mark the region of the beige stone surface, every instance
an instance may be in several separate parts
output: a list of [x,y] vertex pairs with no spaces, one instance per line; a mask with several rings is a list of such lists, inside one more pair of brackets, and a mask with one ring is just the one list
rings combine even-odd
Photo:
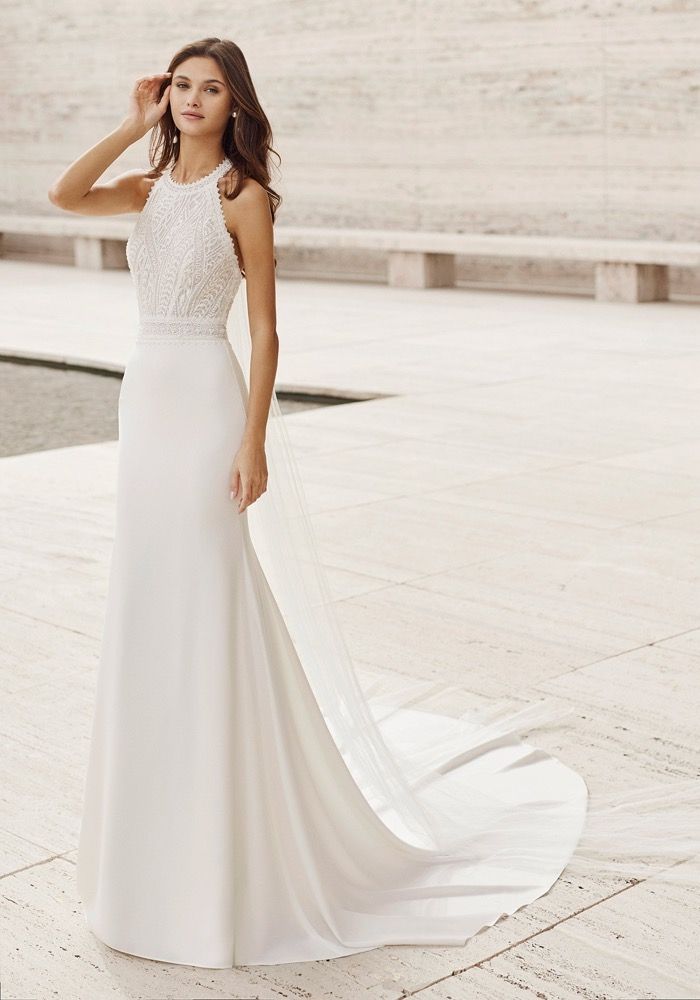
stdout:
[[[125,111],[128,89],[137,76],[164,71],[170,56],[188,40],[210,34],[235,39],[245,54],[282,162],[273,159],[273,187],[284,197],[278,219],[283,224],[621,238],[700,239],[696,181],[700,165],[699,86],[700,14],[696,0],[589,2],[585,0],[536,0],[488,4],[481,0],[434,0],[430,3],[386,2],[250,4],[245,8],[214,0],[193,21],[191,8],[158,0],[145,4],[129,0],[89,18],[78,0],[59,0],[48,17],[43,7],[31,18],[22,5],[4,4],[1,23],[6,36],[14,39],[3,64],[8,118],[0,184],[0,211],[57,213],[45,193],[67,164],[116,126]],[[498,261],[485,257],[457,262],[457,279],[467,284],[592,292],[594,268],[564,260],[556,264]],[[384,256],[357,252],[322,254],[281,252],[280,264],[286,273],[347,273],[371,281]],[[700,296],[700,268],[671,270],[671,294]],[[148,137],[122,155],[104,176],[147,165]],[[8,254],[31,249],[66,254],[70,246],[13,237],[6,240]]]
[[[608,898],[505,950],[494,951],[493,956],[433,981],[415,994],[423,1000],[528,1000],[532,997],[562,1000],[578,1000],[582,997],[686,999],[696,1000],[698,979],[695,957],[694,928],[697,900],[686,885],[652,877],[644,883],[622,889]],[[697,859],[685,865],[697,867]]]
[[[528,738],[582,772],[594,793],[616,792],[636,783],[697,774],[700,649],[699,595],[700,469],[697,462],[700,368],[697,308],[670,303],[632,305],[443,289],[415,292],[364,285],[280,281],[279,309],[282,346],[278,387],[291,384],[389,393],[386,398],[298,413],[286,419],[302,466],[322,553],[353,656],[363,677],[388,686],[425,685],[438,709],[453,711],[546,699],[572,713],[565,723],[533,730]],[[135,998],[378,998],[545,1000],[692,997],[700,972],[692,934],[697,903],[686,887],[653,875],[633,886],[617,878],[563,876],[546,896],[458,948],[390,947],[332,962],[231,970],[198,970],[129,957],[100,944],[86,929],[74,885],[75,856],[113,525],[117,445],[110,441],[0,459],[0,589],[3,703],[1,772],[2,996],[8,1000]],[[73,269],[5,262],[0,266],[0,350],[124,364],[136,329],[129,275],[77,276]]]

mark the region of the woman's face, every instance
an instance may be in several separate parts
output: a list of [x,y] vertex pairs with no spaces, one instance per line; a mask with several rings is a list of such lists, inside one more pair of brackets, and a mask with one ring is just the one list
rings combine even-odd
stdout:
[[220,136],[226,126],[233,107],[231,95],[223,80],[223,75],[217,62],[209,57],[191,57],[179,64],[173,71],[169,101],[173,120],[176,126],[182,133],[196,137],[213,134]]

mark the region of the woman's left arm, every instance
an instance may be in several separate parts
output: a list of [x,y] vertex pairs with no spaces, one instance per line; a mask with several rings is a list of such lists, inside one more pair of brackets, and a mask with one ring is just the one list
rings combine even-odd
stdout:
[[278,362],[279,343],[276,328],[275,278],[273,224],[268,195],[262,185],[250,178],[245,181],[241,193],[232,201],[222,198],[225,220],[230,233],[236,237],[241,253],[245,274],[251,342],[250,380],[247,418],[242,441],[233,462],[230,481],[231,499],[238,499],[240,514],[266,490],[268,473],[265,452],[265,436]]

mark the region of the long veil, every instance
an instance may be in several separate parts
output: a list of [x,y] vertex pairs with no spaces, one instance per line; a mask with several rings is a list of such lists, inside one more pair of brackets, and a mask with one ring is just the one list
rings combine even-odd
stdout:
[[[577,732],[565,722],[576,712],[549,700],[534,701],[515,711],[500,703],[485,711],[451,714],[444,706],[458,703],[459,688],[401,677],[400,687],[378,677],[361,684],[344,638],[320,556],[302,478],[277,396],[273,391],[265,443],[269,477],[267,491],[247,509],[249,529],[260,562],[290,632],[308,680],[334,740],[362,793],[386,826],[412,848],[437,862],[491,858],[501,870],[551,873],[553,862],[557,870],[596,876],[608,873],[636,881],[648,874],[697,883],[697,869],[678,863],[700,852],[700,784],[697,777],[655,781],[618,793],[595,794],[584,780],[555,757],[522,740],[522,735],[535,727],[562,725],[573,746]],[[248,403],[251,349],[246,283],[243,279],[228,317],[227,330],[237,374]]]

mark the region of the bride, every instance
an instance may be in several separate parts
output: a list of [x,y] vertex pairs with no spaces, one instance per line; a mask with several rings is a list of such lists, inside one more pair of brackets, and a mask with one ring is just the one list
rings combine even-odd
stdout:
[[[540,701],[513,713],[456,714],[447,685],[360,683],[339,628],[296,460],[274,388],[278,358],[273,227],[280,198],[270,186],[271,131],[240,48],[231,41],[210,38],[187,45],[171,58],[168,71],[136,80],[125,119],[56,178],[49,195],[54,206],[86,215],[139,213],[126,249],[140,316],[120,388],[116,519],[78,852],[77,887],[89,930],[113,949],[156,960],[213,968],[334,958],[390,944],[457,945],[546,893],[570,863],[597,870],[608,844],[658,846],[659,827],[636,827],[639,801],[620,814],[617,802],[592,813],[584,778],[555,758],[521,740],[520,732],[565,714]],[[124,150],[151,132],[150,166],[98,181]]]

